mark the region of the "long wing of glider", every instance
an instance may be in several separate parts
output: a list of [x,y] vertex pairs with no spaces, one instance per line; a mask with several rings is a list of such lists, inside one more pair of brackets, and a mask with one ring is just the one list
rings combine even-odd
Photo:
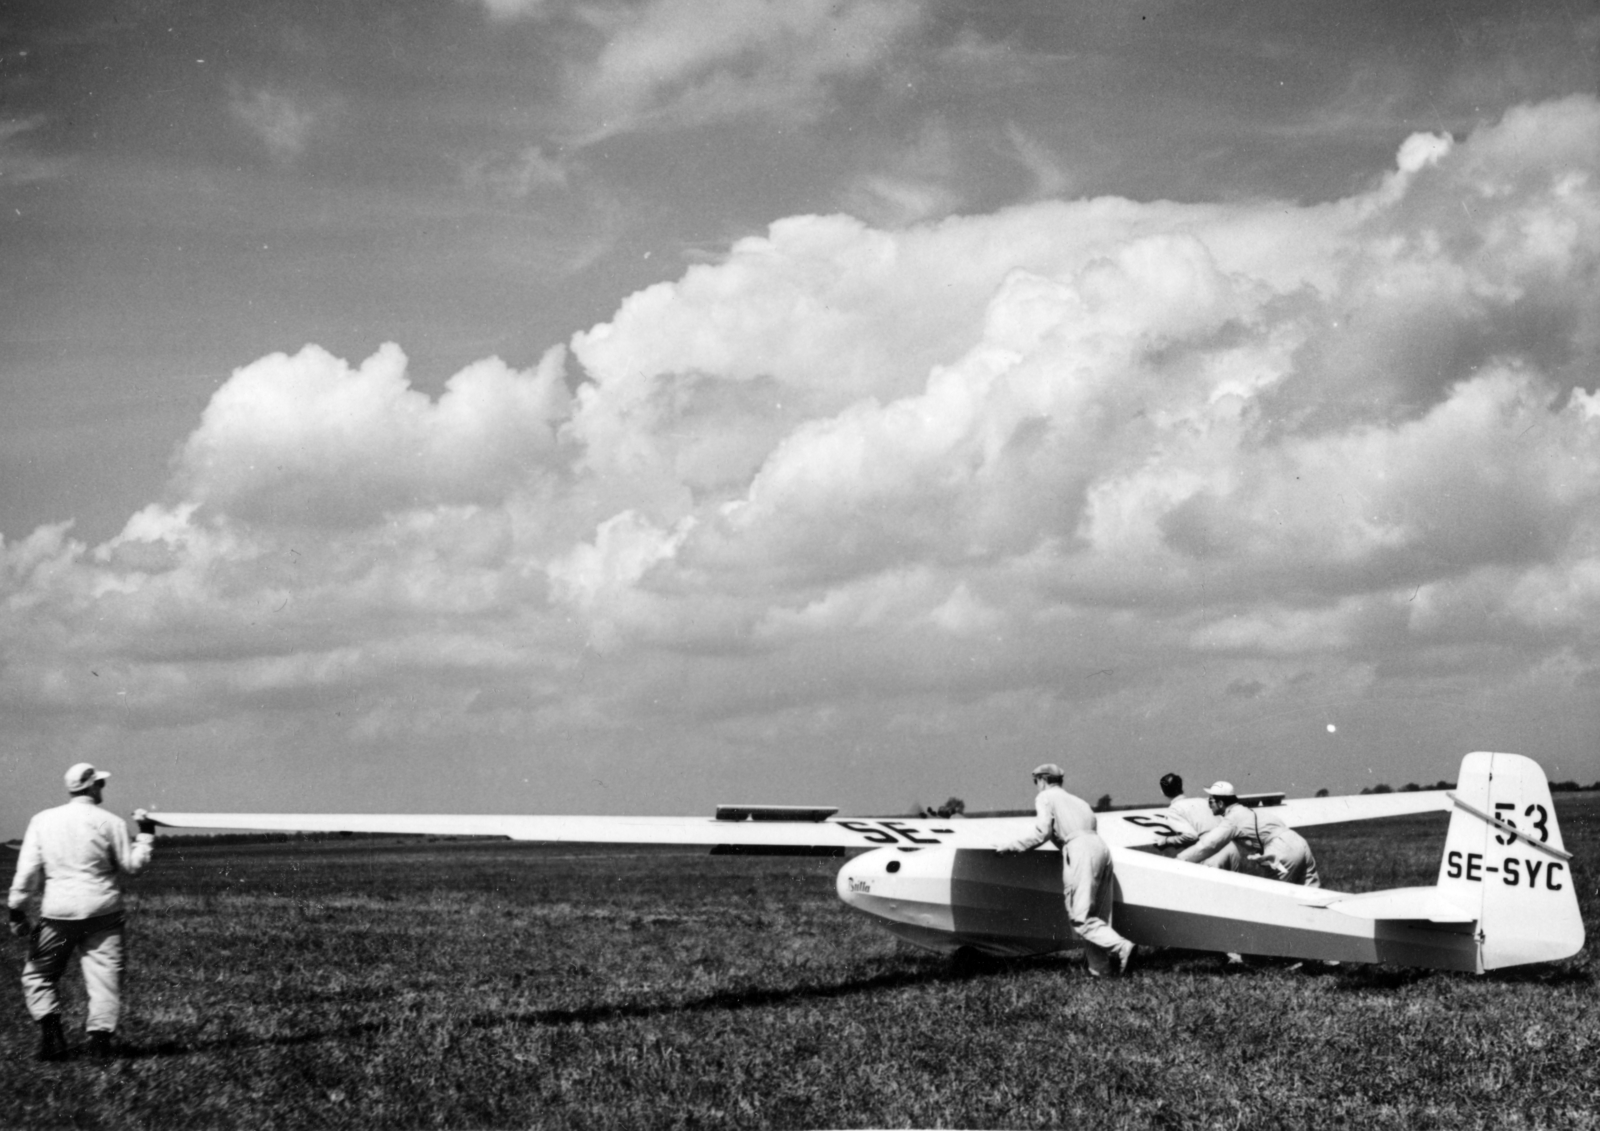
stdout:
[[[1259,812],[1276,814],[1293,828],[1438,812],[1448,812],[1453,805],[1448,791],[1411,791],[1395,793],[1296,799],[1278,805],[1261,807]],[[1123,847],[1138,847],[1153,844],[1161,837],[1173,831],[1173,817],[1167,809],[1149,809],[1116,811],[1099,814],[1099,831],[1108,844]],[[1184,827],[1180,818],[1178,828]]]
[[1297,799],[1273,808],[1290,826],[1295,828],[1434,812],[1450,812],[1453,803],[1449,791],[1430,790],[1349,796]]
[[[1034,825],[1031,817],[951,819],[921,818],[838,818],[828,808],[723,805],[718,817],[406,814],[304,814],[149,812],[148,817],[163,827],[226,830],[326,832],[496,837],[532,842],[693,846],[833,851],[894,847],[911,849],[939,845],[963,848],[993,848],[1021,838]],[[1433,791],[1292,800],[1274,808],[1294,827],[1448,810],[1452,804],[1446,793]],[[1124,847],[1148,846],[1171,831],[1167,810],[1153,808],[1100,813],[1099,830],[1109,845]]]
[[815,817],[834,810],[763,806],[719,806],[722,817],[631,816],[197,813],[151,811],[146,816],[162,827],[231,830],[374,833],[498,837],[537,842],[728,847],[735,849],[809,849],[821,851],[899,847],[910,849],[936,845],[987,849],[1020,837],[1032,823],[1030,818],[955,819]]

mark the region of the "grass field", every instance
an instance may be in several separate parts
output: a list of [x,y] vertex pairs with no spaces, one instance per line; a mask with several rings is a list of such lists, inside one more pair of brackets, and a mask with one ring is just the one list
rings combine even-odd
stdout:
[[[1481,977],[1366,967],[1306,975],[1274,964],[1230,973],[1213,956],[1162,951],[1123,981],[1089,981],[1078,955],[967,966],[907,948],[842,906],[832,892],[837,861],[650,853],[579,854],[498,843],[336,842],[162,849],[156,867],[134,883],[126,1057],[108,1064],[32,1062],[35,1035],[15,988],[24,948],[7,944],[0,974],[11,990],[0,1024],[0,1125],[7,1127],[551,1127],[1600,1128],[1600,1008],[1593,956],[1600,912],[1600,794],[1557,796],[1591,944],[1570,962]],[[1328,886],[1354,891],[1434,881],[1445,822],[1432,818],[1318,830],[1312,840]],[[82,1024],[81,982],[69,974],[69,1025]]]

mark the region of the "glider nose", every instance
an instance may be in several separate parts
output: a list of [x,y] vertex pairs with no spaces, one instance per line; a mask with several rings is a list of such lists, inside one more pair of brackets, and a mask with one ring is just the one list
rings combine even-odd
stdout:
[[940,849],[910,850],[884,848],[865,853],[847,862],[837,874],[836,889],[842,901],[857,910],[892,923],[911,924],[928,930],[945,931],[951,930],[950,881],[953,851]]
[[862,910],[876,891],[880,892],[887,886],[886,881],[891,874],[887,865],[893,865],[896,873],[900,868],[900,862],[889,855],[879,850],[862,854],[844,864],[836,876],[836,890],[840,899],[849,906]]

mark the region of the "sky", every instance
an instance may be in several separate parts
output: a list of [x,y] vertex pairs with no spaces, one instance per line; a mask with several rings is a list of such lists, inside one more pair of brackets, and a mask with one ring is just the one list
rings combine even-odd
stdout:
[[1555,779],[1600,779],[1600,10],[1592,3],[955,2],[951,0],[418,0],[414,3],[22,2],[0,10],[0,838],[18,835],[79,759],[112,771],[106,804],[124,810],[710,813],[715,803],[832,804],[854,813],[897,813],[959,795],[971,809],[1027,806],[1033,764],[1057,760],[1081,795],[1155,801],[1160,773],[1298,794],[1450,779],[1472,749],[1529,754]]

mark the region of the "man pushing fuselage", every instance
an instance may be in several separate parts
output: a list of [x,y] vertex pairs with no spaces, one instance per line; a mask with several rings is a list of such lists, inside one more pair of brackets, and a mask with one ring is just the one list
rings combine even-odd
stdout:
[[1239,844],[1250,853],[1248,860],[1265,865],[1278,880],[1318,888],[1321,882],[1316,863],[1308,843],[1273,811],[1263,812],[1240,804],[1233,784],[1221,780],[1205,790],[1212,812],[1222,819],[1216,828],[1202,835],[1188,851],[1196,853],[1192,859],[1204,860],[1206,855],[1219,852],[1229,843]]
[[1063,789],[1064,771],[1056,764],[1043,764],[1031,773],[1036,787],[1036,826],[1029,834],[996,850],[1001,853],[1015,853],[1029,850],[1051,840],[1062,852],[1064,899],[1071,926],[1083,940],[1090,974],[1099,977],[1111,972],[1126,973],[1135,945],[1112,929],[1113,871],[1109,849],[1097,833],[1097,820],[1089,803]]
[[1230,871],[1240,871],[1243,857],[1230,836],[1219,848],[1212,848],[1213,840],[1201,845],[1202,838],[1223,823],[1223,817],[1212,809],[1208,797],[1186,797],[1182,778],[1173,772],[1160,778],[1160,787],[1167,800],[1167,811],[1173,831],[1157,841],[1159,847],[1176,849],[1175,859]]

